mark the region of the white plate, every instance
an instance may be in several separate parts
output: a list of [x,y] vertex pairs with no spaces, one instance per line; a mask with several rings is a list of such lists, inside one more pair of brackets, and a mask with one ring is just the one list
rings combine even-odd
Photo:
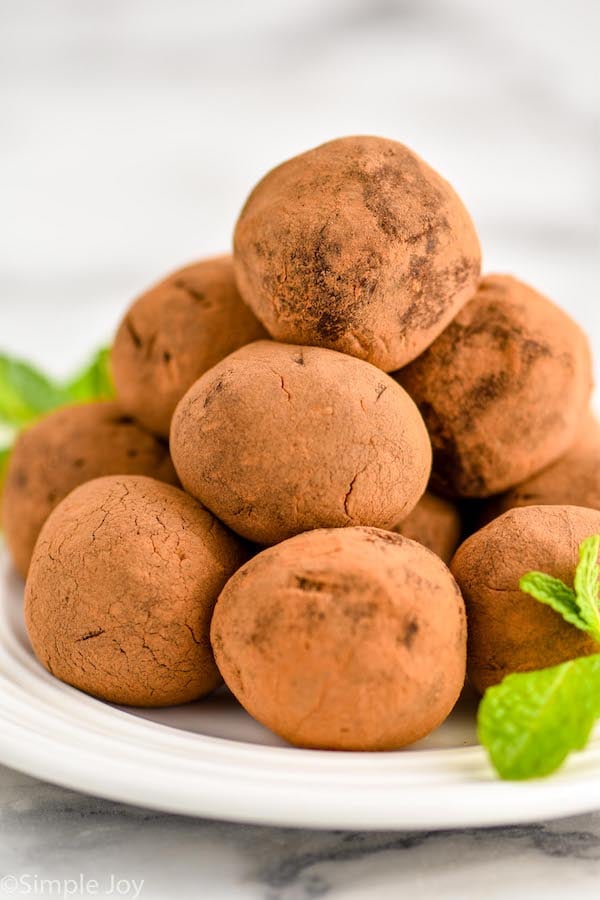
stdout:
[[36,661],[27,642],[22,616],[22,582],[10,570],[2,550],[0,554],[0,761],[34,776],[94,795],[177,813],[268,824],[355,829],[424,829],[507,824],[577,813],[600,807],[600,739],[597,735],[585,753],[574,755],[562,772],[548,779],[519,784],[496,781],[474,736],[475,698],[465,695],[448,721],[427,739],[402,752],[368,754],[308,751],[290,748],[252,720],[223,689],[210,699],[183,707],[157,711],[119,709],[89,697],[53,679]]

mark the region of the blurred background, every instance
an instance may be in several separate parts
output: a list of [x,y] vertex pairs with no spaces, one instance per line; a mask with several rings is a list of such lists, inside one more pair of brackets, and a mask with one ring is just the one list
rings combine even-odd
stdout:
[[498,4],[469,0],[206,0],[0,0],[0,349],[33,360],[62,377],[110,337],[126,305],[138,293],[173,268],[207,254],[227,250],[238,211],[253,183],[275,163],[330,138],[351,133],[375,133],[406,142],[453,183],[475,219],[484,247],[484,269],[516,273],[564,306],[587,327],[600,358],[600,314],[597,303],[599,198],[597,49],[600,5],[593,0],[508,0]]

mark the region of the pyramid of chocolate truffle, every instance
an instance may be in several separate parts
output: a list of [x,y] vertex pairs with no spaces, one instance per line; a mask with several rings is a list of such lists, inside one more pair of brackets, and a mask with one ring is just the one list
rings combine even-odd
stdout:
[[334,139],[269,171],[250,193],[235,226],[232,255],[203,260],[172,273],[132,303],[120,324],[111,355],[117,401],[58,410],[21,435],[14,450],[4,491],[3,517],[9,550],[26,579],[26,623],[38,660],[58,678],[104,701],[150,707],[189,702],[225,683],[250,715],[298,747],[369,751],[401,748],[429,734],[452,712],[467,672],[480,692],[512,672],[521,672],[598,651],[590,637],[520,590],[520,575],[536,569],[572,584],[580,540],[600,531],[599,427],[588,411],[593,377],[588,341],[578,325],[548,299],[512,276],[480,275],[481,251],[473,222],[454,189],[410,149],[390,139],[360,136]]

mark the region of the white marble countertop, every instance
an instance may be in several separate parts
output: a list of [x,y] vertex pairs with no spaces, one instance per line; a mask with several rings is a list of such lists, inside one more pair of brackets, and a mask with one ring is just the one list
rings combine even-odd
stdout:
[[567,897],[597,898],[600,873],[600,813],[530,826],[444,832],[355,833],[281,829],[238,825],[170,816],[82,796],[0,768],[0,896],[20,896],[11,878],[21,879],[41,896],[44,880],[57,882],[76,897],[92,896],[77,889],[79,883],[99,882],[96,896],[116,896],[116,883],[122,882],[122,896],[133,898],[143,882],[139,896],[145,900],[204,898],[211,900],[311,900],[322,897],[333,900],[384,900],[438,898],[445,900],[527,898],[533,900],[563,900]]
[[[497,5],[471,0],[254,0],[249,4],[227,0],[104,0],[103,4],[4,0],[0,16],[0,198],[0,350],[23,355],[63,375],[110,336],[127,302],[147,284],[181,263],[226,247],[240,202],[258,176],[283,158],[340,133],[380,133],[409,143],[455,184],[474,216],[484,245],[486,270],[512,271],[548,293],[585,324],[600,352],[598,285],[597,4],[592,0],[509,0]],[[142,897],[264,898],[271,900],[314,898],[530,898],[597,897],[600,872],[600,814],[525,827],[443,833],[361,834],[283,830],[187,820],[80,796],[0,768],[0,896],[51,896],[41,879],[57,879],[64,896],[92,896],[71,882],[96,880],[102,897],[122,878],[131,898],[143,878]]]

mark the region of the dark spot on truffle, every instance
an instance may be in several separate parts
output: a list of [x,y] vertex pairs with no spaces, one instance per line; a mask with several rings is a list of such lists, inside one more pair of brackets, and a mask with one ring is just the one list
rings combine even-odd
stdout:
[[125,320],[125,326],[130,337],[134,345],[137,349],[141,349],[143,343],[141,338],[134,326],[132,320],[129,315]]
[[419,626],[417,621],[411,618],[405,625],[402,636],[401,643],[409,650],[413,644],[415,638],[419,631]]
[[367,539],[373,542],[377,542],[385,544],[397,545],[402,543],[404,540],[403,536],[397,533],[380,530],[372,528],[365,528],[365,530],[369,536]]
[[80,642],[86,641],[94,638],[100,636],[105,633],[105,630],[101,628],[87,633],[77,640]]
[[218,378],[211,386],[206,395],[203,404],[204,408],[208,407],[209,405],[216,396],[223,391],[224,387],[224,382],[222,378]]
[[206,294],[190,285],[182,279],[179,278],[173,281],[175,287],[183,291],[193,300],[204,305],[207,305],[206,300]]
[[27,473],[20,469],[17,469],[14,473],[11,479],[12,482],[16,488],[21,489],[25,488],[28,483],[28,478]]
[[354,622],[358,622],[362,619],[375,617],[378,612],[378,604],[367,601],[358,601],[360,602],[348,603],[342,607],[343,614]]
[[301,576],[296,576],[296,583],[299,590],[308,591],[320,592],[328,589],[328,585],[325,584],[325,582]]

